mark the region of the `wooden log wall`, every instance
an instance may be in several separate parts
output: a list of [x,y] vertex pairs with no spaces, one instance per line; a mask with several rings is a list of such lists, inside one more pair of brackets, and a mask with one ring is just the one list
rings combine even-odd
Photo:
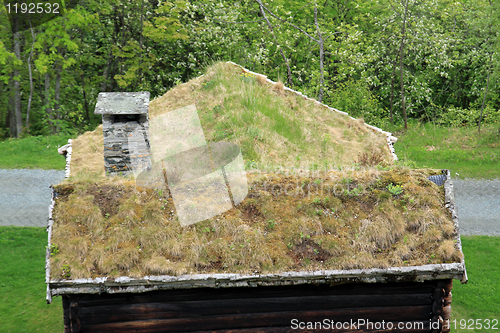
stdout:
[[452,295],[451,291],[453,284],[453,280],[442,280],[437,282],[436,287],[433,293],[433,316],[432,320],[440,322],[440,329],[433,329],[433,333],[443,332],[444,333],[450,333],[450,328],[448,325],[451,319],[451,305]]
[[[339,332],[395,332],[387,328],[390,322],[396,328],[399,322],[410,322],[421,323],[425,329],[404,329],[397,332],[443,332],[443,321],[449,318],[451,295],[451,280],[438,280],[421,283],[398,283],[350,284],[334,286],[320,285],[275,286],[271,287],[174,290],[149,292],[140,294],[109,294],[93,295],[85,294],[63,295],[64,320],[65,332],[197,332],[241,333],[272,332],[325,332],[325,319],[333,326],[338,322],[356,322],[360,319],[374,323],[384,321],[384,327],[353,326],[331,330]],[[440,327],[431,327],[431,320],[440,322]],[[293,324],[295,319],[295,326],[302,322],[305,329],[297,329]],[[308,323],[316,326],[307,328]]]

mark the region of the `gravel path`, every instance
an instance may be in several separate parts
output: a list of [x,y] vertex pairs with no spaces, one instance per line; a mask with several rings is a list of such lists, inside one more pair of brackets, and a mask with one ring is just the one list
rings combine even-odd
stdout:
[[500,236],[500,180],[487,180],[483,181],[469,180],[457,180],[453,180],[456,204],[457,206],[460,230],[460,235],[491,235]]
[[[6,170],[0,169],[0,226],[14,225],[19,226],[47,226],[48,208],[50,201],[50,192],[49,185],[58,183],[64,179],[64,171],[48,170]],[[453,179],[461,235],[493,235],[500,236],[500,180],[492,180],[482,181]]]
[[43,227],[47,226],[48,214],[48,209],[50,202],[50,190],[49,185],[58,183],[63,180],[65,175],[64,171],[52,170],[24,169],[18,170],[19,169],[10,170],[0,169],[0,226],[7,226],[11,225],[18,226],[32,226]]

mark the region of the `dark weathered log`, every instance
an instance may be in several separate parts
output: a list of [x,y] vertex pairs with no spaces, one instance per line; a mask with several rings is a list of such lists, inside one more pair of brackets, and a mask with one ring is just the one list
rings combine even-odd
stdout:
[[[365,319],[374,322],[387,321],[402,322],[420,320],[427,331],[442,332],[444,320],[450,316],[451,289],[449,279],[421,283],[359,284],[351,284],[339,286],[323,286],[306,285],[274,287],[202,289],[157,291],[140,294],[69,295],[63,303],[65,307],[65,328],[67,332],[216,332],[224,333],[263,332],[298,332],[291,328],[291,320],[296,319],[302,322],[321,322],[325,319],[341,322],[360,319]],[[441,323],[439,329],[429,327],[430,321]],[[368,330],[372,332],[387,332],[395,330]],[[356,332],[364,332],[363,328],[357,327]]]
[[[444,290],[445,296],[444,294],[443,302],[442,317],[444,322],[448,322],[448,324],[450,319],[451,321],[451,310],[452,292],[451,292],[453,285],[453,280],[450,279],[446,285],[445,284]],[[452,328],[448,325],[444,325],[442,328],[442,332],[445,333],[449,333],[451,329]]]
[[453,281],[452,279],[448,279],[444,287],[446,295],[450,294],[453,287]]
[[70,323],[69,306],[70,302],[69,300],[70,296],[64,295],[63,294],[62,299],[63,312],[64,330],[65,332],[69,332],[70,330]]
[[[320,331],[317,329],[292,329],[290,325],[283,327],[267,327],[245,328],[239,329],[219,330],[215,331],[211,330],[197,331],[190,332],[193,333],[260,333],[260,332],[264,333],[268,332],[279,333],[312,333],[323,332],[328,331],[328,329],[324,329]],[[429,330],[429,321],[421,321],[419,322],[408,322],[412,327],[416,327],[419,329],[411,329],[409,328],[397,329],[397,333],[424,332]],[[351,327],[347,329],[342,329],[342,332],[350,332],[373,333],[375,332],[380,333],[393,333],[396,331],[393,329],[382,329],[378,330],[369,328],[359,328],[359,326],[355,329]],[[399,322],[386,322],[386,327],[392,324],[392,327],[397,327]],[[425,330],[420,329],[422,326]]]
[[223,299],[257,298],[266,297],[298,297],[320,295],[382,295],[405,294],[430,294],[435,288],[435,282],[431,283],[428,282],[424,283],[407,283],[403,284],[399,283],[377,284],[348,284],[340,286],[321,286],[307,285],[272,287],[240,288],[227,288],[215,289],[203,288],[199,289],[158,291],[141,294],[108,294],[104,293],[100,295],[71,295],[72,300],[77,301],[81,307],[116,304],[119,297],[122,304],[144,303],[172,301]]
[[122,322],[92,325],[85,325],[81,327],[83,332],[150,332],[174,332],[204,330],[213,330],[235,328],[276,326],[280,327],[291,325],[291,320],[295,318],[301,321],[321,321],[327,318],[336,321],[349,321],[354,318],[361,318],[374,321],[380,320],[382,318],[386,321],[409,321],[418,319],[424,321],[428,318],[430,311],[429,306],[413,306],[415,307],[368,308],[358,309],[360,308],[329,310],[325,311],[300,311],[288,312],[229,315],[197,317],[173,319]]
[[274,312],[344,308],[378,307],[385,306],[431,305],[432,301],[429,294],[408,295],[403,293],[394,295],[347,295],[292,297],[282,298],[263,298],[219,300],[163,302],[132,304],[120,304],[80,308],[81,323],[103,323],[129,320],[131,314],[136,320],[155,319],[163,319],[185,317],[245,313]]
[[432,333],[450,332],[450,328],[445,326],[445,321],[451,318],[451,296],[452,282],[451,278],[446,280],[441,280],[436,282],[436,287],[433,292],[433,297],[434,301],[432,305],[432,322],[439,322],[439,328],[433,329]]
[[78,333],[81,332],[80,318],[79,313],[79,308],[77,303],[75,302],[70,302],[69,307],[69,317],[70,331],[74,333]]

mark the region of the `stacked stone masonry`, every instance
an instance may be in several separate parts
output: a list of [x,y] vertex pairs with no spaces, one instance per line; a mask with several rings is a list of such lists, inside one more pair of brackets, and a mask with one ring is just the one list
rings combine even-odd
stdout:
[[125,93],[122,92],[118,93],[100,93],[97,102],[95,112],[97,114],[102,114],[104,145],[104,158],[105,170],[107,175],[115,175],[117,174],[126,175],[134,171],[132,169],[140,170],[149,169],[151,164],[150,158],[148,109],[149,105],[149,92],[139,92]]

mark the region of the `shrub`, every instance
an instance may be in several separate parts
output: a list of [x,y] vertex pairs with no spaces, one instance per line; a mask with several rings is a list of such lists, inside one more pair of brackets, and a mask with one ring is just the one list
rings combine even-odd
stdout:
[[[445,110],[438,116],[437,120],[437,124],[447,126],[457,127],[464,126],[477,126],[480,118],[481,112],[481,108],[475,109],[476,108],[465,109],[457,107],[452,106]],[[490,107],[491,106],[486,106],[483,111],[482,124],[489,124],[497,122],[500,122],[500,110],[496,110]]]
[[372,125],[380,127],[386,127],[389,122],[388,111],[382,108],[379,102],[369,89],[366,82],[359,80],[354,80],[350,80],[340,84],[338,88],[333,92],[333,96],[326,103],[342,111],[347,112],[354,118],[363,118],[366,123]]

